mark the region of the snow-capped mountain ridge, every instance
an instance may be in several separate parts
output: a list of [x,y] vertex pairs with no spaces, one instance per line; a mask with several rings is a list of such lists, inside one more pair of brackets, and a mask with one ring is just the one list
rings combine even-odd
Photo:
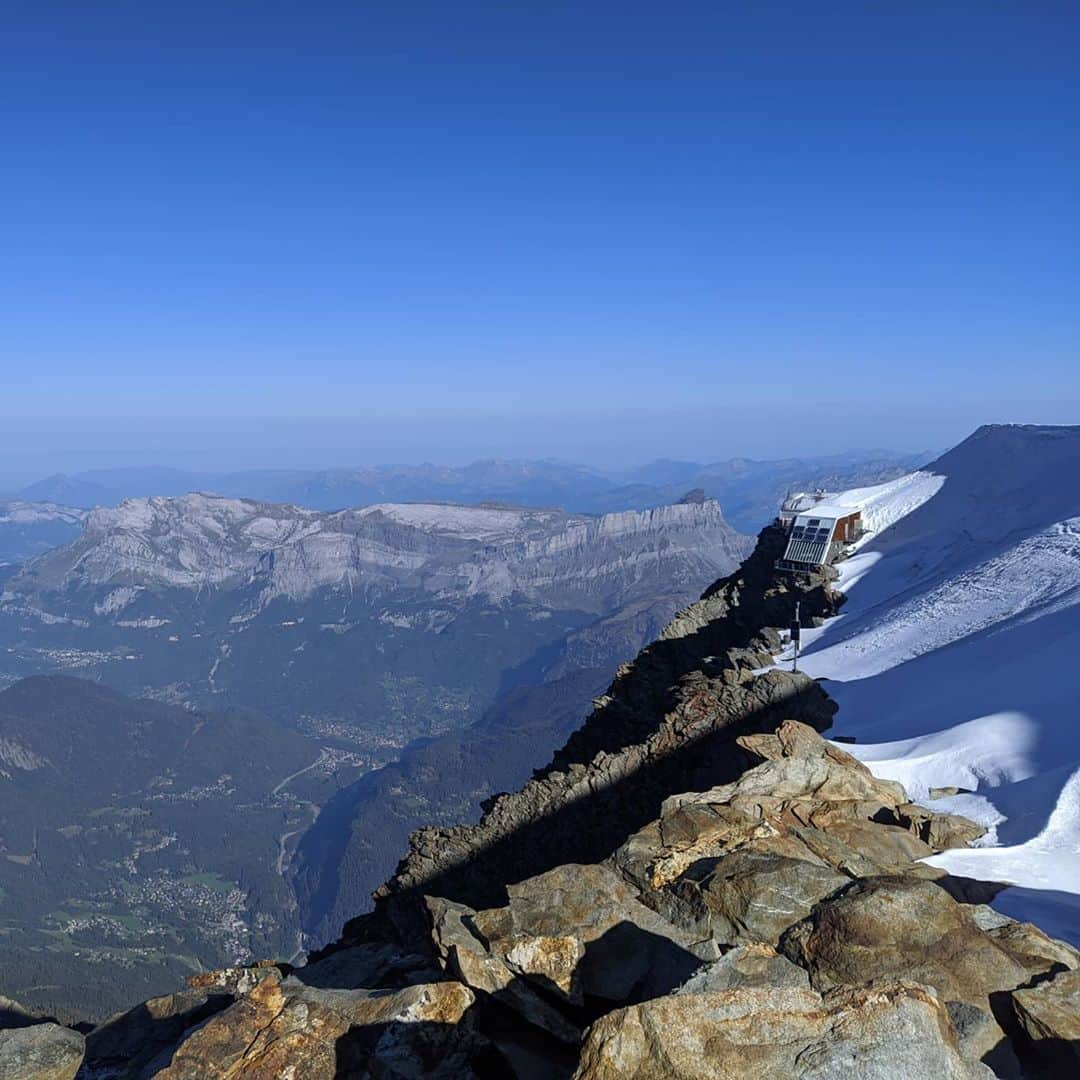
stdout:
[[958,787],[962,792],[934,801],[932,806],[976,817],[992,830],[984,847],[941,855],[933,861],[961,875],[1015,883],[998,900],[1004,911],[1034,913],[1051,931],[1080,940],[1080,681],[1075,658],[1080,648],[1080,428],[987,426],[917,474],[884,485],[838,495],[845,505],[861,506],[873,531],[841,566],[839,586],[850,598],[838,617],[809,634],[801,668],[822,679],[840,707],[835,731],[859,739],[852,749],[879,775],[900,781],[926,802],[931,789]]

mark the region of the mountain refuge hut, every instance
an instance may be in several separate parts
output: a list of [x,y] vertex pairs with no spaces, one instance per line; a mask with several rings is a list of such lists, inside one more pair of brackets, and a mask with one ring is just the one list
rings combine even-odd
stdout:
[[777,569],[794,573],[809,573],[831,564],[847,552],[848,547],[863,535],[860,511],[856,508],[831,505],[825,502],[823,493],[808,495],[801,493],[786,500],[776,522],[789,531],[789,540],[783,556],[777,563]]

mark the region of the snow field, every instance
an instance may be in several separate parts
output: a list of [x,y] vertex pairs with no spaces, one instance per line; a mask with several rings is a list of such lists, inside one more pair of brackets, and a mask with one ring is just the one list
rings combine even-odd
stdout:
[[[875,775],[902,782],[913,800],[976,820],[989,830],[976,847],[945,852],[927,861],[954,874],[1009,883],[994,903],[1002,912],[1037,922],[1050,932],[1080,943],[1080,516],[1041,522],[1030,508],[1061,504],[1060,492],[1034,492],[1028,501],[1004,497],[998,514],[946,477],[923,471],[890,483],[829,496],[830,503],[860,507],[869,530],[854,556],[840,565],[839,587],[849,598],[839,616],[805,635],[799,668],[820,679],[840,705],[835,731],[858,739],[842,747],[866,763]],[[930,801],[930,789],[961,788],[962,793]]]

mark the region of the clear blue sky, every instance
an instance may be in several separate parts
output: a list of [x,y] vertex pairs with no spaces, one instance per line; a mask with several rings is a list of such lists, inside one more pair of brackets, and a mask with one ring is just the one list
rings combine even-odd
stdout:
[[[0,394],[0,477],[110,463],[305,464],[545,455],[601,461],[839,449],[856,445],[944,446],[983,420],[1080,422],[1080,13],[1077,3],[887,2],[797,4],[584,2],[153,2],[14,0],[0,12]],[[821,425],[794,422],[827,409]]]

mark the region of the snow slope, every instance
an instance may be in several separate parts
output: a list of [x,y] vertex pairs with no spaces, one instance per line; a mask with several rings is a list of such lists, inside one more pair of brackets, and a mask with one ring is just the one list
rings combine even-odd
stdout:
[[[849,596],[840,616],[806,635],[800,668],[823,679],[840,706],[835,732],[858,739],[850,749],[879,776],[900,780],[916,800],[977,819],[989,829],[979,847],[944,853],[930,861],[957,874],[1012,883],[994,902],[1004,912],[1034,920],[1051,932],[1080,944],[1080,428],[1009,427],[986,427],[922,471],[885,485],[830,496],[830,501],[860,507],[872,532],[855,556],[841,565],[840,588]],[[963,793],[930,802],[930,788],[963,788]]]

